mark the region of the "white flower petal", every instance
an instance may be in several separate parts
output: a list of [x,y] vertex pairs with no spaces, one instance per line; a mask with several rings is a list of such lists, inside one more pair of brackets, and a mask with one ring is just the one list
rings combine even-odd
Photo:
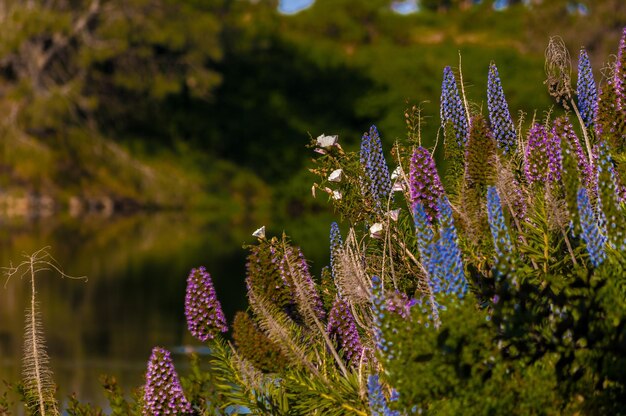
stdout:
[[332,195],[333,199],[337,200],[341,200],[342,199],[342,195],[340,191],[335,190],[335,191],[332,192]]
[[387,214],[394,222],[398,221],[400,209],[399,207],[398,209],[392,210],[387,213]]
[[265,226],[263,226],[261,227],[252,233],[253,236],[259,238],[264,239],[265,237]]
[[392,172],[391,176],[391,180],[394,180],[402,176],[403,176],[403,170],[401,166],[399,166]]
[[341,182],[343,174],[343,173],[342,169],[338,169],[334,171],[329,175],[328,180],[331,182]]
[[378,239],[382,237],[383,228],[383,224],[381,223],[374,223],[370,228],[370,237],[373,238]]
[[392,188],[392,192],[399,192],[404,191],[404,186],[405,186],[403,181],[395,181]]
[[316,140],[318,146],[320,147],[327,148],[336,145],[338,142],[338,135],[336,135],[328,136],[323,134],[319,136],[318,136]]

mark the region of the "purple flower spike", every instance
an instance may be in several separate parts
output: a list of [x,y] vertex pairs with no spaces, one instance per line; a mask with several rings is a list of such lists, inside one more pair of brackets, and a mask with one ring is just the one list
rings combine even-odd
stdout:
[[468,122],[458,90],[454,75],[450,67],[446,66],[444,69],[442,87],[440,113],[441,119],[441,123],[444,128],[449,121],[452,124],[458,145],[462,146],[466,143],[469,135],[469,129]]
[[434,160],[428,150],[422,147],[419,147],[413,152],[410,163],[410,172],[409,176],[410,188],[411,210],[415,211],[415,206],[419,203],[423,204],[430,222],[432,222],[434,217],[438,217],[438,199],[444,195],[443,187],[437,171]]
[[154,347],[148,364],[146,378],[146,383],[144,387],[144,403],[143,415],[150,416],[192,414],[192,407],[185,397],[169,351],[159,347]]
[[356,327],[356,323],[353,315],[347,302],[339,297],[336,297],[329,315],[329,320],[327,330],[330,336],[338,339],[347,361],[354,366],[358,366],[360,360],[363,352],[363,347]]
[[626,27],[624,27],[618,50],[617,60],[613,82],[616,96],[616,106],[619,111],[626,111],[626,35]]
[[379,211],[385,207],[392,188],[391,180],[388,168],[383,153],[382,145],[379,133],[375,126],[371,126],[369,133],[365,133],[362,138],[360,154],[360,161],[366,175],[367,185],[369,192],[376,202],[376,206]]
[[587,128],[591,128],[592,125],[596,117],[598,108],[598,97],[595,83],[589,58],[585,49],[581,49],[578,66],[578,80],[577,84],[578,106],[584,123]]
[[524,161],[524,171],[527,180],[531,185],[536,182],[544,183],[559,181],[561,177],[562,165],[562,157],[561,152],[560,139],[553,134],[549,134],[542,124],[534,124],[529,132],[529,138]]
[[572,125],[565,116],[556,119],[553,126],[552,133],[557,141],[564,140],[570,144],[576,155],[578,168],[582,176],[583,182],[588,189],[596,189],[594,169],[583,149],[579,139],[576,134]]
[[499,147],[506,153],[512,152],[515,147],[517,138],[514,126],[505,97],[496,65],[492,62],[489,67],[488,78],[488,84],[487,99],[489,118],[492,131]]
[[204,267],[192,270],[187,280],[187,286],[185,302],[185,312],[188,328],[192,335],[202,342],[213,339],[218,332],[226,332],[228,329],[225,318],[215,292],[211,278]]

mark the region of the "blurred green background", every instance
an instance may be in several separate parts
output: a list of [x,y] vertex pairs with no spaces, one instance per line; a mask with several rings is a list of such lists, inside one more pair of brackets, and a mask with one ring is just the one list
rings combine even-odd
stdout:
[[[626,3],[621,0],[589,1],[512,1],[424,0],[420,1],[358,0],[275,1],[257,0],[3,0],[0,4],[0,258],[3,266],[47,244],[69,274],[89,276],[86,284],[46,277],[40,279],[40,301],[53,365],[62,396],[75,391],[81,400],[103,401],[96,376],[103,371],[120,377],[124,386],[138,385],[152,345],[171,347],[188,343],[182,309],[186,275],[190,269],[204,263],[212,273],[228,318],[244,306],[245,243],[252,243],[251,231],[264,224],[273,235],[284,230],[301,246],[317,272],[328,260],[327,238],[331,217],[325,196],[311,197],[310,150],[304,146],[318,134],[339,134],[342,145],[355,149],[363,132],[375,123],[381,132],[385,150],[406,137],[404,110],[415,104],[422,106],[424,144],[433,146],[439,126],[439,98],[443,67],[449,65],[458,70],[460,53],[466,92],[471,104],[486,110],[486,75],[490,60],[497,63],[512,114],[525,111],[527,123],[553,106],[544,86],[543,53],[550,35],[560,35],[570,48],[574,74],[580,46],[590,53],[597,82],[602,82],[602,68],[608,66],[626,20]],[[17,380],[27,286],[13,280],[0,294],[0,379]]]

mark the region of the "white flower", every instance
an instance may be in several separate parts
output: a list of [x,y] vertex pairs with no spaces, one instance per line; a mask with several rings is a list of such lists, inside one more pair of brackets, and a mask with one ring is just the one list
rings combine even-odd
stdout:
[[263,239],[265,238],[265,226],[263,226],[261,227],[252,233],[253,236],[258,238]]
[[342,169],[339,169],[335,170],[329,175],[328,180],[331,182],[341,182],[343,173]]
[[370,228],[370,237],[373,238],[378,239],[382,237],[383,225],[382,223],[374,223]]
[[342,195],[340,191],[335,190],[333,191],[332,192],[332,198],[336,200],[340,200],[342,199]]
[[319,136],[318,136],[316,140],[317,144],[319,147],[328,148],[337,144],[338,142],[338,135],[327,136],[323,134]]
[[395,181],[392,188],[392,192],[400,192],[404,191],[405,185],[403,181]]
[[401,166],[399,166],[392,172],[391,176],[391,180],[394,180],[404,175],[403,170]]
[[398,209],[392,210],[387,213],[387,214],[394,222],[398,221],[400,209],[399,207]]

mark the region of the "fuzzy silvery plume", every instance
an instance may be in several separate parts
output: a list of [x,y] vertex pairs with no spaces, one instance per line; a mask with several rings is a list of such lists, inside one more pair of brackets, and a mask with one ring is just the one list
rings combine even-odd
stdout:
[[489,65],[488,78],[487,103],[491,129],[498,145],[505,153],[509,153],[513,151],[515,147],[517,138],[515,131],[515,127],[510,114],[501,83],[498,70],[494,62]]
[[435,162],[428,150],[422,147],[418,147],[413,151],[410,162],[409,182],[410,184],[410,201],[411,209],[414,210],[417,204],[422,204],[427,214],[428,219],[432,222],[434,218],[438,217],[438,210],[437,201],[444,193],[443,187],[436,168]]
[[214,338],[218,332],[226,332],[228,329],[221,305],[217,298],[211,278],[204,267],[200,267],[191,271],[187,280],[187,287],[185,301],[185,313],[188,329],[194,337],[203,342]]
[[529,184],[537,183],[551,183],[559,181],[561,177],[562,165],[561,147],[559,139],[554,134],[548,133],[543,125],[535,123],[531,128],[529,132],[529,137],[524,159],[524,173]]
[[439,256],[439,260],[440,284],[444,292],[448,294],[455,294],[462,297],[465,293],[467,289],[467,283],[465,278],[461,251],[458,245],[458,238],[457,231],[454,224],[452,208],[446,196],[439,198],[438,204],[440,216],[439,223],[439,242],[438,246]]
[[495,187],[489,187],[487,193],[487,211],[489,224],[493,239],[496,256],[496,260],[501,260],[510,261],[510,256],[514,249],[505,220],[499,195]]
[[374,200],[376,204],[376,208],[380,211],[386,206],[387,200],[391,192],[392,186],[389,170],[384,157],[381,140],[376,126],[371,126],[370,130],[362,136],[360,155],[360,162],[366,176],[366,184],[367,190]]
[[598,96],[590,62],[586,51],[583,47],[580,52],[578,67],[577,96],[578,96],[578,107],[585,126],[590,129],[595,120],[598,108]]
[[449,123],[453,127],[458,146],[463,146],[467,141],[469,133],[469,129],[468,122],[458,90],[454,75],[450,67],[446,66],[444,69],[442,86],[440,110],[441,124],[444,129]]
[[588,196],[586,188],[581,187],[578,192],[578,196],[577,201],[583,240],[585,241],[590,260],[594,267],[598,267],[604,260],[606,256],[604,246],[606,242],[606,237],[602,234]]
[[330,229],[330,264],[331,274],[334,280],[336,279],[337,271],[338,255],[343,246],[342,236],[337,223],[333,222]]
[[302,252],[299,248],[294,248],[289,246],[285,246],[284,254],[280,261],[279,268],[282,279],[285,285],[290,288],[296,301],[296,305],[301,315],[311,323],[317,319],[323,320],[325,317],[325,313],[321,299],[318,293],[309,270],[308,264]]
[[343,299],[337,296],[330,311],[327,329],[328,334],[339,342],[345,358],[347,362],[354,366],[357,366],[361,358],[363,352],[363,348],[354,317],[347,302]]
[[160,347],[154,347],[148,364],[146,378],[146,383],[144,387],[144,405],[143,414],[148,416],[193,414],[192,406],[185,397],[169,351]]

